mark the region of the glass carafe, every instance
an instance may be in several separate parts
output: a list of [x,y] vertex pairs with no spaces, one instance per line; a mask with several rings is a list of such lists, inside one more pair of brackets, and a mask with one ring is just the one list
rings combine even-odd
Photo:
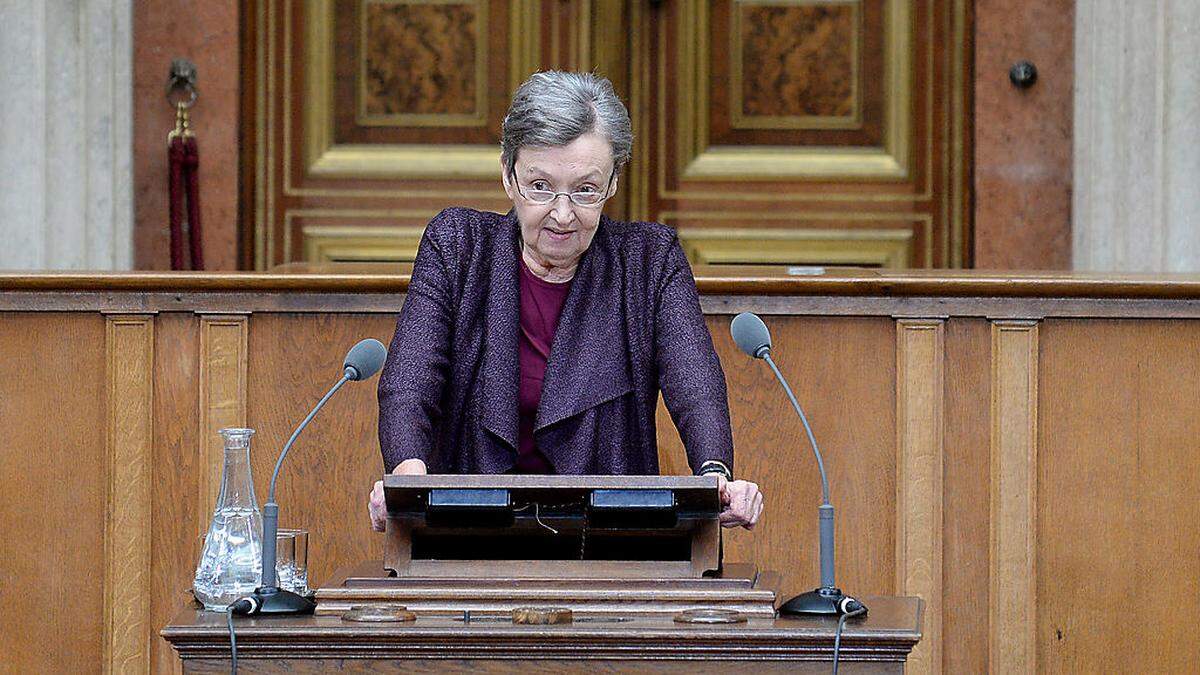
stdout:
[[219,431],[224,440],[224,462],[220,491],[194,579],[194,592],[206,610],[223,611],[235,600],[255,590],[261,582],[263,525],[252,481],[250,461],[250,438],[255,433],[253,429],[230,428]]

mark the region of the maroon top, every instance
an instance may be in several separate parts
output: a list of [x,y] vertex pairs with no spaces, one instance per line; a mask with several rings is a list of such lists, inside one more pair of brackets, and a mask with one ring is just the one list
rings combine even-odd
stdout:
[[543,386],[543,380],[555,333],[564,304],[571,286],[571,282],[553,283],[540,278],[532,272],[522,258],[520,266],[519,338],[518,343],[520,376],[518,394],[518,409],[519,415],[517,459],[513,470],[517,473],[554,474],[553,467],[535,445],[534,429]]

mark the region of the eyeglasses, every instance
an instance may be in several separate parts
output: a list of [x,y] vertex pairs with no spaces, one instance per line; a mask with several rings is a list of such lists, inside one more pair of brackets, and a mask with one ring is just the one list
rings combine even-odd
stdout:
[[599,204],[608,198],[615,175],[615,168],[614,168],[604,192],[591,191],[573,192],[558,192],[528,188],[523,191],[520,183],[515,176],[515,166],[510,172],[510,176],[519,193],[525,200],[538,205],[546,205],[552,203],[560,196],[566,196],[570,202],[578,206],[591,207]]

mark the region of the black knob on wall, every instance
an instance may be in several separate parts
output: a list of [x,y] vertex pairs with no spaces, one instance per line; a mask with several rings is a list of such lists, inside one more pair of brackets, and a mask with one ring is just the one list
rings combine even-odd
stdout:
[[1032,63],[1024,59],[1013,64],[1009,72],[1009,78],[1013,85],[1022,89],[1026,89],[1034,85],[1037,81],[1038,73],[1036,66]]

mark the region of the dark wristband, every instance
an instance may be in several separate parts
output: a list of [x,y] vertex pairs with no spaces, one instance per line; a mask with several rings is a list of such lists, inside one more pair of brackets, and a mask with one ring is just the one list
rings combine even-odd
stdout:
[[728,466],[722,462],[717,460],[710,460],[701,464],[697,475],[718,474],[723,475],[728,482],[733,480],[732,474]]

